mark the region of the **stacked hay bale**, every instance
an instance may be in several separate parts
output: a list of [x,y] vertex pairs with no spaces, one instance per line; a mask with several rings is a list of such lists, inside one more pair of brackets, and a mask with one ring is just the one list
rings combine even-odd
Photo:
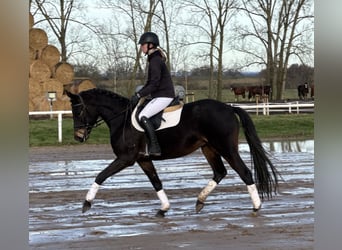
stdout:
[[70,110],[70,105],[69,98],[64,93],[65,88],[69,89],[72,85],[71,92],[76,93],[83,90],[91,88],[95,88],[95,85],[88,79],[74,81],[74,69],[72,65],[66,62],[61,62],[60,59],[61,58],[59,50],[54,46],[48,43],[48,37],[46,32],[42,29],[33,27],[34,23],[33,15],[29,14],[29,54],[30,58],[29,81],[29,111],[46,111],[50,110],[50,106],[48,98],[48,92],[56,92],[56,99],[53,103],[53,110]]

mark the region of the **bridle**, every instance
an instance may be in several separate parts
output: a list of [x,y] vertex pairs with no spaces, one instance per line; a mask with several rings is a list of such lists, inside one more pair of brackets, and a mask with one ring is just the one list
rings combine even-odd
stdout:
[[[87,107],[83,102],[76,104],[72,105],[72,107],[82,106],[80,107],[82,108],[78,116],[83,123],[83,124],[76,126],[74,123],[74,129],[86,128],[88,131],[91,130],[91,129],[99,126],[104,122],[102,118],[98,118],[96,122],[92,125],[88,122],[87,116],[85,115],[87,111]],[[82,100],[81,97],[80,99]]]
[[[88,111],[88,109],[86,105],[83,100],[83,99],[79,94],[78,96],[80,100],[80,103],[71,105],[72,107],[73,108],[79,106],[81,106],[81,110],[78,115],[78,116],[83,123],[83,124],[76,126],[74,123],[74,129],[86,128],[88,134],[92,129],[97,127],[104,123],[105,122],[103,118],[101,117],[98,118],[93,125],[90,124],[87,118],[86,114]],[[108,121],[115,119],[121,115],[125,113],[127,116],[127,111],[131,109],[131,105],[129,104],[127,107],[109,119]]]

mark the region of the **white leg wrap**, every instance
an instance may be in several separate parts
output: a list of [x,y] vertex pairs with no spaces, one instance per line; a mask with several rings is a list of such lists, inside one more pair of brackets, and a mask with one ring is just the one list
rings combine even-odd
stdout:
[[161,209],[162,211],[166,211],[170,208],[170,204],[166,194],[163,189],[159,191],[158,190],[157,195],[161,202]]
[[210,180],[207,185],[200,193],[198,196],[198,199],[199,201],[204,203],[204,202],[210,193],[214,190],[217,185],[217,184],[214,180]]
[[251,197],[253,203],[253,207],[256,209],[259,209],[261,206],[261,202],[256,185],[254,184],[250,185],[247,185],[247,189]]
[[93,201],[100,187],[100,185],[98,185],[98,184],[94,182],[88,192],[86,196],[86,200],[90,202]]

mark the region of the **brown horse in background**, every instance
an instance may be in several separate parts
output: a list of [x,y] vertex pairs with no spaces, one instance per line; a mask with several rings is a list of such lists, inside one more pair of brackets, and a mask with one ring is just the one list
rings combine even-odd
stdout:
[[253,86],[247,87],[249,93],[248,95],[248,99],[251,100],[251,98],[255,98],[256,95],[260,95],[261,96],[265,95],[270,96],[272,90],[270,85],[267,85],[263,86]]
[[233,91],[235,96],[235,101],[239,101],[238,100],[239,95],[241,95],[243,99],[244,98],[246,97],[246,87],[238,87],[234,86],[236,87],[231,87],[231,91]]

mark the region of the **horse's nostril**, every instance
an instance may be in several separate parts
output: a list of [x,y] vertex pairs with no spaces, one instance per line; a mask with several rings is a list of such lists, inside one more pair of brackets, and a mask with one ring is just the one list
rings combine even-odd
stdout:
[[88,137],[87,132],[87,131],[83,129],[79,129],[75,131],[74,132],[74,139],[77,141],[82,142],[86,141]]
[[74,135],[74,139],[79,142],[83,142],[83,137],[80,137],[76,135]]

